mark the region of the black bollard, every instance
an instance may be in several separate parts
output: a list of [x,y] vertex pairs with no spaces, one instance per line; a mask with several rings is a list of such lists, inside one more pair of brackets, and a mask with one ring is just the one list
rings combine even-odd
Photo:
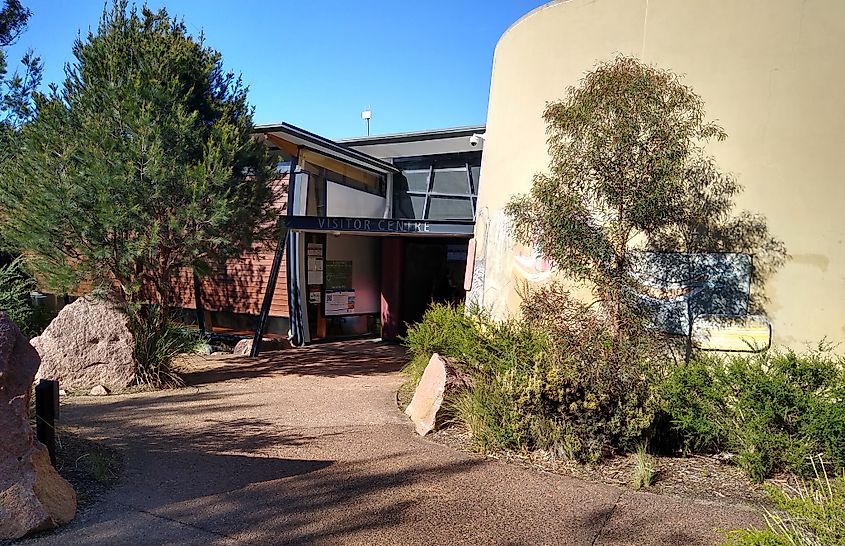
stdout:
[[35,388],[36,432],[37,439],[47,447],[52,465],[56,467],[56,435],[55,424],[59,415],[59,385],[58,381],[41,379]]

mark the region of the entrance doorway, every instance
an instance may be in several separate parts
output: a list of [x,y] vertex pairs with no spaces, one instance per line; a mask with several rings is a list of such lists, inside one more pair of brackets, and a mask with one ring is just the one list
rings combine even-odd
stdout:
[[405,239],[403,251],[402,294],[401,316],[402,324],[410,324],[420,321],[432,302],[458,304],[464,300],[465,292],[463,288],[468,246],[467,241],[459,239],[429,239],[419,240]]

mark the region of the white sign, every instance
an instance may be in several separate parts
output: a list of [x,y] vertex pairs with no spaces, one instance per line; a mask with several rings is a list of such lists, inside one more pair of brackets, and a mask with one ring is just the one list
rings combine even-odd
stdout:
[[325,295],[325,307],[324,312],[325,316],[336,315],[354,314],[355,309],[355,290],[347,290],[345,291],[327,291]]

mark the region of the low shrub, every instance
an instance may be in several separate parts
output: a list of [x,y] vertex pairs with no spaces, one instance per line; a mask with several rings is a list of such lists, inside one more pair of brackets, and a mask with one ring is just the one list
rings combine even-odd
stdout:
[[180,354],[197,352],[204,341],[198,334],[182,325],[171,322],[158,306],[152,305],[129,310],[130,326],[135,342],[133,353],[136,365],[137,383],[159,388],[176,387],[184,384],[173,366],[173,358]]
[[453,358],[473,380],[473,386],[448,403],[456,419],[467,426],[477,447],[482,450],[510,449],[515,450],[540,449],[580,461],[592,462],[611,452],[632,450],[650,427],[659,404],[654,387],[662,356],[655,337],[632,316],[616,330],[596,312],[572,299],[560,286],[554,284],[525,295],[522,312],[523,319],[498,321],[478,312],[465,313],[463,307],[433,306],[420,324],[410,327],[406,341],[414,357],[407,371],[420,374],[432,351]]
[[24,335],[30,338],[40,335],[52,319],[52,314],[45,307],[33,305],[31,295],[36,286],[35,281],[23,269],[19,258],[4,266],[0,267],[0,312],[4,313],[20,328]]
[[845,545],[845,472],[832,481],[824,472],[824,462],[819,458],[819,463],[812,466],[816,470],[813,482],[800,484],[797,488],[782,490],[768,484],[767,489],[772,499],[779,508],[778,512],[766,511],[765,515],[767,528],[731,531],[725,544],[729,546],[826,546]]
[[689,363],[677,365],[661,388],[665,409],[670,416],[674,429],[679,432],[688,450],[695,451],[725,450],[736,454],[736,463],[744,469],[754,481],[760,481],[778,471],[785,470],[806,476],[811,470],[807,457],[821,452],[836,470],[845,469],[845,373],[843,361],[824,348],[802,354],[770,351],[757,354],[737,356],[725,359],[714,356],[701,356]]

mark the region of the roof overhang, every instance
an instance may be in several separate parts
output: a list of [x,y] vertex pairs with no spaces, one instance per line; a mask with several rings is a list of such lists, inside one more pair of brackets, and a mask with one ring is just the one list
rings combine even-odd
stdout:
[[362,152],[352,149],[328,139],[287,123],[267,125],[256,125],[254,129],[255,134],[264,136],[270,145],[292,155],[300,149],[307,149],[370,171],[381,174],[400,173],[399,169],[392,164]]

